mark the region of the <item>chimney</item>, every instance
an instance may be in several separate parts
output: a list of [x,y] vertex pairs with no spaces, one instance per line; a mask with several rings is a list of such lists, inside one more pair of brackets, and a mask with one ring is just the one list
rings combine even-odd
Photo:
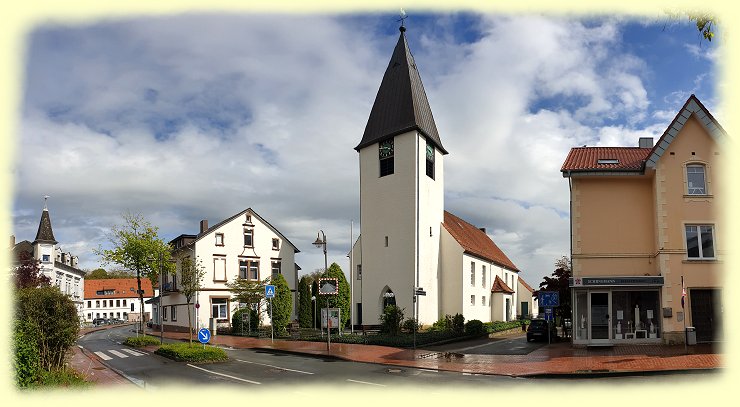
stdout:
[[208,220],[204,220],[206,219],[200,221],[200,233],[201,233],[205,232],[208,228]]
[[639,148],[653,148],[653,138],[651,137],[640,137],[639,140]]
[[479,227],[480,231],[482,231],[484,233],[486,233],[486,228],[484,227],[480,228]]
[[14,247],[16,243],[16,239],[14,235],[11,234],[10,237],[10,246],[13,247]]

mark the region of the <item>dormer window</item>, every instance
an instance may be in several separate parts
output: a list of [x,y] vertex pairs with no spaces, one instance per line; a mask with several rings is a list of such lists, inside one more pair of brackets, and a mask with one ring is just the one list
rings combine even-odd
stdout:
[[609,158],[607,159],[598,159],[597,164],[603,165],[608,164],[619,164],[619,159]]

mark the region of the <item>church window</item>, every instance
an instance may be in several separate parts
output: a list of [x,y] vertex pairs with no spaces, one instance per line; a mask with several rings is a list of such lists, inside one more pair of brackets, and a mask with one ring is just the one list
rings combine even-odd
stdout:
[[394,172],[394,147],[393,138],[386,140],[379,143],[379,150],[380,172],[380,177],[393,174]]
[[385,247],[388,247],[389,243],[389,240],[388,236],[385,236]]
[[432,179],[435,179],[435,149],[433,144],[427,139],[426,148],[426,175]]
[[475,286],[475,262],[471,261],[470,281],[470,285],[473,286]]

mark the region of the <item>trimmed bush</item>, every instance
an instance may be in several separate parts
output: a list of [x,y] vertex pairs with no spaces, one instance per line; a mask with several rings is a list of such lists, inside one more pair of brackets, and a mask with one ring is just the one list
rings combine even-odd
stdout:
[[[286,327],[291,322],[290,319],[293,305],[292,298],[292,294],[285,278],[280,274],[274,274],[271,279],[271,283],[275,286],[275,296],[272,300],[272,324],[274,328],[274,332],[281,335],[287,333]],[[268,299],[267,309],[269,313],[270,308]]]
[[452,331],[457,334],[460,335],[464,333],[464,325],[465,319],[462,314],[457,313],[453,318],[452,316]]
[[464,324],[466,325],[464,329],[466,335],[481,335],[486,333],[486,329],[485,329],[482,321],[478,320],[471,320]]
[[499,332],[521,327],[523,321],[511,321],[507,322],[501,321],[496,321],[494,322],[489,322],[483,324],[485,330],[489,333]]
[[38,334],[34,326],[18,320],[14,325],[13,338],[14,349],[13,366],[15,373],[16,384],[22,388],[27,387],[38,380],[42,372],[40,362],[40,357],[38,347],[36,340]]
[[175,344],[166,344],[161,346],[155,353],[162,356],[178,361],[189,362],[207,362],[222,361],[229,360],[223,349],[211,346],[204,346],[200,344],[177,343]]
[[402,327],[404,331],[411,333],[415,332],[414,331],[414,325],[417,333],[418,333],[422,325],[418,324],[418,321],[412,318],[409,318],[404,321],[404,322]]
[[[250,334],[250,327],[252,332],[258,331],[259,327],[259,322],[258,315],[256,311],[248,308],[240,308],[232,314],[232,325],[231,333],[234,335],[241,335],[243,331],[245,335],[246,334]],[[247,323],[242,321],[242,315],[247,312],[251,313],[250,314],[250,321]]]
[[127,337],[123,344],[128,346],[137,347],[142,347],[150,345],[160,345],[160,339],[147,335],[136,337]]
[[395,305],[387,305],[380,317],[381,325],[380,332],[388,334],[394,336],[399,334],[401,326],[404,316],[404,309],[399,308]]

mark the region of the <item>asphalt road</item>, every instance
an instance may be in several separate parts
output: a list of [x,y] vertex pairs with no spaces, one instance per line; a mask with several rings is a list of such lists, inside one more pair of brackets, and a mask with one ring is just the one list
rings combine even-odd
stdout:
[[526,355],[543,346],[547,345],[547,341],[541,342],[527,342],[525,334],[521,336],[497,339],[482,338],[478,339],[435,346],[424,347],[424,349],[437,352],[441,351],[468,354],[491,355]]

